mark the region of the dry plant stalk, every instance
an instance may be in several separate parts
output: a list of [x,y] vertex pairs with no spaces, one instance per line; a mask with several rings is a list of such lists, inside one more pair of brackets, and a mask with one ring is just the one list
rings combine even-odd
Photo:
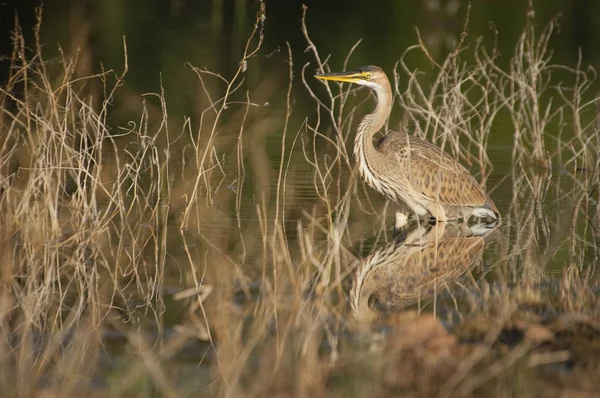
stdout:
[[[266,4],[262,3],[235,74],[229,79],[215,72],[192,67],[199,83],[199,121],[185,119],[180,136],[173,135],[164,92],[143,96],[139,118],[125,127],[109,129],[108,118],[127,71],[127,50],[123,72],[106,71],[92,76],[80,75],[79,58],[65,54],[52,63],[43,59],[38,20],[36,52],[27,52],[22,33],[17,29],[10,80],[0,91],[0,257],[3,261],[0,323],[7,336],[0,346],[0,388],[20,396],[37,394],[46,380],[46,394],[60,396],[84,392],[98,374],[107,377],[100,368],[107,331],[118,330],[133,352],[110,387],[116,395],[139,394],[142,379],[164,396],[182,396],[195,388],[221,396],[262,396],[293,392],[299,396],[327,394],[329,373],[370,356],[355,352],[346,338],[358,328],[349,312],[347,280],[352,278],[366,239],[376,249],[389,241],[385,201],[360,184],[346,145],[369,98],[357,102],[357,91],[315,86],[311,64],[303,65],[297,78],[290,45],[287,49],[285,105],[281,112],[262,105],[283,84],[269,79],[252,91],[246,83],[246,70],[261,67],[254,62],[263,42]],[[598,99],[583,99],[595,77],[592,71],[553,65],[547,47],[554,21],[536,38],[531,14],[507,72],[497,65],[497,49],[486,50],[481,40],[467,41],[467,21],[459,44],[441,64],[432,58],[417,31],[417,44],[407,49],[394,68],[396,102],[403,111],[401,126],[436,143],[475,169],[482,184],[487,182],[493,166],[486,153],[494,124],[503,112],[509,114],[513,130],[512,172],[506,177],[514,192],[505,215],[504,244],[486,260],[498,275],[496,286],[474,278],[462,286],[467,298],[452,297],[459,320],[481,313],[496,318],[480,346],[444,381],[447,395],[469,395],[530,353],[516,350],[474,375],[473,371],[487,357],[506,322],[522,302],[541,300],[546,265],[566,246],[570,262],[556,309],[584,312],[593,305],[592,276],[582,268],[592,247],[597,253],[599,176]],[[200,341],[207,354],[197,364],[207,371],[210,386],[198,386],[178,376],[168,361]],[[292,123],[294,82],[298,77],[314,101],[316,117],[296,127]],[[184,308],[172,334],[165,333],[166,292],[171,290],[175,283],[174,308]],[[303,21],[302,30],[318,71],[329,71],[327,60],[321,56]],[[540,205],[547,196],[568,204],[573,211],[548,215]],[[271,132],[281,139],[279,156],[269,160],[263,142]],[[409,54],[420,52],[435,72],[426,74],[409,65]],[[551,73],[558,68],[574,76],[574,86],[554,85]],[[547,130],[552,125],[560,125],[558,137],[548,137]],[[343,64],[346,69],[360,40],[350,50]],[[559,166],[563,172],[558,180],[549,172]],[[595,116],[591,122],[582,116],[591,110]],[[309,181],[299,193],[297,181]],[[582,229],[582,216],[593,220]],[[466,64],[465,56],[474,56],[474,64]],[[375,377],[369,387],[379,388]]]

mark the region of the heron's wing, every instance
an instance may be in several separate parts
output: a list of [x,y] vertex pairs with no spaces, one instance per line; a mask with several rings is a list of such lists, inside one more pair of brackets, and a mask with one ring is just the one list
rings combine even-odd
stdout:
[[483,206],[486,202],[486,194],[481,186],[461,164],[433,144],[423,140],[411,139],[407,149],[408,159],[405,160],[406,170],[409,180],[414,189],[430,199],[437,201],[444,205],[453,206]]

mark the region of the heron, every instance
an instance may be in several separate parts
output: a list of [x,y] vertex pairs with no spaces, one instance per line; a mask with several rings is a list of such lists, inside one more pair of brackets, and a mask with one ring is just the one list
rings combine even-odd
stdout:
[[[495,204],[483,188],[464,166],[445,152],[428,141],[410,135],[402,131],[389,131],[374,145],[373,138],[384,126],[392,111],[392,91],[388,77],[380,67],[369,65],[354,71],[315,74],[316,78],[327,81],[347,82],[369,87],[375,92],[377,103],[374,111],[364,116],[358,126],[354,141],[353,153],[362,179],[370,186],[388,199],[411,211],[419,218],[428,217],[432,224],[475,217],[495,221],[500,219],[500,215]],[[396,212],[396,227],[406,222],[406,216],[401,212]]]

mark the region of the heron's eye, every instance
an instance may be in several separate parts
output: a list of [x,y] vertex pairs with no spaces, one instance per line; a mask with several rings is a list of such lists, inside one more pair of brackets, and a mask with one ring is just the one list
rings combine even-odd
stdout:
[[366,78],[369,79],[372,77],[372,73],[371,72],[367,72],[365,75]]

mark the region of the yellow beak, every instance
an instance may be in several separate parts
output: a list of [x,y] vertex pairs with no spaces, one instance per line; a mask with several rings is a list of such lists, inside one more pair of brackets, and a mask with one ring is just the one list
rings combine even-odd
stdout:
[[320,80],[331,81],[336,81],[343,82],[356,83],[361,80],[365,79],[364,72],[359,72],[354,71],[350,72],[342,72],[328,73],[318,74],[314,76]]

